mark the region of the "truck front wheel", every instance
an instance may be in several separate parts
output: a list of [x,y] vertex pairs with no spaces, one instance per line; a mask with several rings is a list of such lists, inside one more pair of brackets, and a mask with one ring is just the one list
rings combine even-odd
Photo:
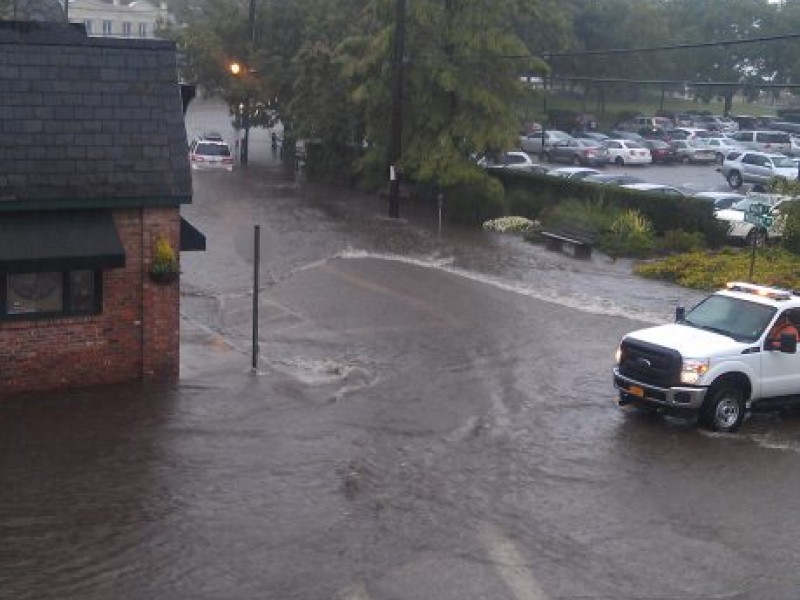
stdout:
[[727,383],[711,389],[700,411],[699,421],[702,426],[713,431],[728,433],[734,432],[740,427],[745,415],[745,400],[743,391],[731,384]]

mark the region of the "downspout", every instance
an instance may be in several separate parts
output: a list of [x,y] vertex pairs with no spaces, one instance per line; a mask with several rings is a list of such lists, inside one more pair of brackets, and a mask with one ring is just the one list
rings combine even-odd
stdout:
[[145,283],[146,279],[145,256],[145,220],[144,207],[140,207],[141,244],[140,253],[140,263],[141,267],[140,280],[141,307],[140,328],[140,352],[141,356],[140,379],[145,381],[145,308],[146,298]]

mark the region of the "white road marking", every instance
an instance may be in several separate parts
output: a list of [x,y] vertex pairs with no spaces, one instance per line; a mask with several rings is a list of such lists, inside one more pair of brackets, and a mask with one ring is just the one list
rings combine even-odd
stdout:
[[547,600],[546,595],[526,565],[524,558],[515,544],[496,527],[490,524],[482,524],[477,535],[484,545],[492,563],[496,568],[501,578],[517,600]]

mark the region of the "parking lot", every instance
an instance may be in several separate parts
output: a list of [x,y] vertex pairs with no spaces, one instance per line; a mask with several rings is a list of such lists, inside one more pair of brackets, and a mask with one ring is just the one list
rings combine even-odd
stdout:
[[[717,170],[718,165],[653,164],[644,166],[628,165],[621,167],[608,165],[602,169],[606,172],[613,173],[621,172],[637,177],[649,183],[657,183],[671,185],[691,193],[703,191],[732,191],[728,184]],[[552,168],[564,167],[564,163],[548,163],[541,161]],[[747,191],[746,187],[738,190],[743,193]],[[538,158],[533,157],[534,161],[538,162]]]

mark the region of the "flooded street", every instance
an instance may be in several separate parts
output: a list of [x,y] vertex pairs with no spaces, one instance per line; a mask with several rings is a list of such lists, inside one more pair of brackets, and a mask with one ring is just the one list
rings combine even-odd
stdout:
[[[702,296],[692,291],[631,276],[629,262],[596,255],[588,262],[552,253],[517,238],[439,224],[433,212],[403,202],[400,221],[386,218],[386,199],[295,184],[274,159],[263,131],[254,136],[249,171],[194,174],[194,202],[181,213],[207,236],[207,252],[182,254],[182,380],[175,388],[123,386],[15,399],[0,405],[0,598],[42,600],[170,599],[181,600],[453,600],[798,598],[800,414],[753,414],[737,435],[709,434],[682,420],[624,412],[617,408],[610,374],[616,342],[628,330],[671,319],[676,304],[690,305]],[[251,372],[253,227],[261,226],[260,355],[257,373]],[[200,100],[187,115],[189,132],[224,128],[226,115]]]

